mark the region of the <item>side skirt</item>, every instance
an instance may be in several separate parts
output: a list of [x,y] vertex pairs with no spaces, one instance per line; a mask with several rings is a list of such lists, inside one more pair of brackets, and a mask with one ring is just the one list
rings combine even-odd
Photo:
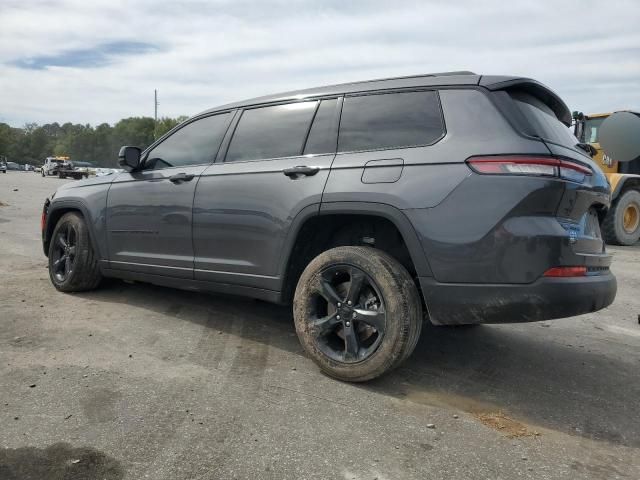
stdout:
[[163,276],[143,273],[112,269],[102,267],[101,271],[104,277],[115,278],[132,281],[135,281],[184,290],[219,293],[259,299],[272,303],[281,304],[281,292],[271,290],[213,282]]

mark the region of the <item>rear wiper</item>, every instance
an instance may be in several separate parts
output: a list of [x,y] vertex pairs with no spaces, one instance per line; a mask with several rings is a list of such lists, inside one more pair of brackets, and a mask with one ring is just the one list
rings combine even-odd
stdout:
[[595,156],[597,153],[597,151],[591,144],[587,143],[577,143],[576,146],[581,149],[588,153],[591,157]]

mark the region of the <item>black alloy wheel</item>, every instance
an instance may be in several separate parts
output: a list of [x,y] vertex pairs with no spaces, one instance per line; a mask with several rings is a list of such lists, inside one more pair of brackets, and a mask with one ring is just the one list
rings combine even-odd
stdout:
[[65,282],[73,272],[75,264],[78,235],[74,227],[71,223],[67,223],[64,228],[57,231],[54,239],[52,264],[53,270],[53,274],[59,282]]
[[81,213],[72,211],[65,214],[57,221],[48,246],[49,274],[52,283],[57,290],[65,292],[77,292],[90,290],[98,286],[102,278],[99,266],[99,260],[94,249],[90,237],[89,230]]
[[374,248],[362,246],[341,246],[324,251],[309,263],[298,280],[293,303],[294,320],[298,337],[308,355],[328,375],[346,381],[363,382],[379,376],[401,364],[413,351],[420,335],[422,320],[421,300],[413,278],[404,266],[387,253]]
[[359,362],[373,355],[384,337],[386,326],[386,315],[383,301],[378,288],[372,278],[359,268],[351,265],[334,265],[321,272],[320,290],[313,293],[311,317],[312,330],[319,348],[324,354],[336,361],[346,363]]

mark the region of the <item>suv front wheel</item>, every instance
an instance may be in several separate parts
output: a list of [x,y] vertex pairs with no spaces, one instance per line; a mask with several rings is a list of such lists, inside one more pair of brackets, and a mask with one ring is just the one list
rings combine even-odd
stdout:
[[86,291],[97,287],[102,278],[99,270],[97,258],[90,240],[88,228],[82,216],[74,212],[70,212],[63,215],[56,225],[50,242],[48,259],[49,263],[49,275],[53,284],[58,291],[69,292]]
[[358,382],[373,379],[396,367],[410,355],[416,346],[422,328],[422,305],[416,286],[410,274],[397,260],[382,251],[369,247],[347,246],[334,248],[319,255],[306,268],[299,279],[294,298],[294,317],[297,334],[305,350],[322,370],[329,375],[340,380]]

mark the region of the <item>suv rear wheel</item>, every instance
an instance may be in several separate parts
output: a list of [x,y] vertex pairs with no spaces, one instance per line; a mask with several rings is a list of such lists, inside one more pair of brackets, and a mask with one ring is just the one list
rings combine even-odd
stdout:
[[391,256],[379,250],[368,247],[348,246],[335,248],[318,255],[306,268],[299,279],[294,298],[294,317],[297,334],[305,350],[324,372],[337,379],[356,382],[370,380],[396,367],[410,355],[416,346],[422,328],[422,311],[421,300],[412,278],[405,268]]
[[84,291],[96,288],[102,279],[98,265],[98,261],[89,237],[89,232],[84,220],[78,213],[70,212],[61,217],[54,230],[49,247],[49,274],[52,282],[56,289],[65,292],[71,292]]

